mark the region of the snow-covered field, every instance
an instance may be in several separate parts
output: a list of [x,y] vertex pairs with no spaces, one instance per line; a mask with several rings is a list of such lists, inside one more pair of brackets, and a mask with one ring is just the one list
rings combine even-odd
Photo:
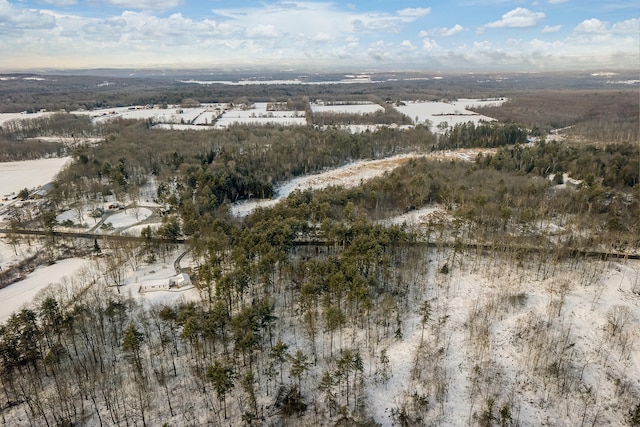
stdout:
[[42,266],[38,268],[24,279],[0,290],[0,323],[5,322],[12,313],[19,310],[24,306],[29,305],[39,292],[43,291],[52,284],[61,282],[66,277],[71,277],[87,263],[87,260],[73,258],[59,261],[49,266]]
[[303,78],[298,78],[282,80],[249,79],[231,80],[198,80],[194,79],[186,80],[178,80],[178,82],[187,84],[210,85],[218,84],[236,86],[274,85],[322,85],[345,84],[379,83],[379,81],[372,80],[371,76],[366,74],[356,75],[348,74],[339,80],[320,80],[316,81]]
[[7,162],[0,162],[0,195],[4,197],[14,192],[16,193],[25,188],[29,189],[33,189],[51,182],[56,175],[66,163],[71,160],[68,156],[63,158],[51,158],[25,161]]
[[142,106],[109,108],[105,109],[72,111],[72,114],[89,115],[95,123],[103,122],[117,118],[143,120],[150,120],[154,123],[172,124],[175,125],[185,124],[202,125],[211,123],[227,108],[227,104],[203,104],[199,107],[189,108],[184,108],[176,105],[168,106],[165,108],[147,108]]
[[124,107],[86,111],[77,111],[72,113],[90,115],[94,122],[100,122],[117,118],[145,120],[151,120],[154,124],[154,128],[169,130],[194,130],[223,129],[234,124],[247,124],[258,125],[273,124],[285,126],[306,125],[305,111],[267,111],[268,102],[254,103],[250,108],[244,108],[223,103],[219,104],[204,104],[196,108],[183,108],[179,106],[169,106],[165,109],[137,107]]
[[312,113],[321,113],[344,114],[370,114],[385,110],[380,105],[372,103],[344,104],[333,104],[329,105],[316,103],[311,103],[310,105]]
[[26,113],[0,113],[0,127],[7,122],[15,120],[26,120],[38,118],[48,116],[54,113],[48,112]]
[[493,121],[494,119],[468,110],[465,108],[493,105],[499,105],[505,100],[488,100],[466,99],[461,99],[457,101],[450,103],[441,102],[403,101],[401,105],[396,105],[395,109],[411,118],[415,124],[422,124],[429,123],[432,132],[442,132],[445,128],[443,124],[446,123],[448,127],[452,127],[458,124],[472,122],[476,124],[481,121]]
[[[12,313],[24,307],[32,307],[40,299],[39,295],[48,291],[51,286],[57,286],[64,282],[69,286],[74,282],[82,281],[87,284],[90,277],[104,278],[103,258],[71,258],[58,261],[54,264],[47,266],[40,266],[22,280],[0,289],[0,323],[5,322]],[[137,293],[141,282],[149,280],[166,280],[175,275],[173,261],[185,250],[181,247],[168,254],[165,259],[160,259],[154,262],[141,264],[134,270],[129,268],[125,273],[125,278],[119,292],[125,294],[130,295],[140,301],[143,305],[148,306],[155,304],[195,300],[199,297],[198,292],[192,287],[178,290]],[[0,269],[6,269],[37,251],[38,245],[35,241],[31,246],[23,243],[13,246],[7,243],[6,239],[0,239]],[[182,268],[191,265],[194,261],[187,255],[181,262]],[[101,281],[94,286],[107,286]],[[116,288],[110,288],[115,292]]]
[[302,176],[291,180],[279,186],[275,190],[276,196],[272,199],[261,199],[244,201],[236,203],[231,206],[232,213],[236,216],[246,216],[258,207],[268,207],[276,204],[285,198],[295,190],[318,189],[333,185],[338,185],[346,187],[352,187],[358,185],[362,182],[381,175],[399,166],[413,155],[401,155],[379,160],[360,161],[349,164],[345,166],[318,174]]
[[224,115],[216,122],[214,126],[215,129],[223,129],[233,125],[267,125],[269,124],[283,126],[301,126],[306,125],[307,122],[305,116],[299,117],[233,117]]
[[[118,118],[144,120],[151,120],[155,129],[176,130],[205,130],[213,128],[224,129],[235,124],[248,125],[262,125],[271,124],[285,126],[307,125],[305,111],[267,111],[267,102],[254,103],[249,109],[222,103],[216,104],[204,104],[196,108],[183,108],[177,105],[171,105],[164,109],[148,106],[137,106],[75,111],[71,113],[88,115],[97,123]],[[445,123],[450,126],[470,121],[477,123],[481,120],[490,121],[494,119],[466,110],[469,108],[487,106],[498,106],[505,102],[506,98],[486,99],[460,99],[451,103],[442,102],[405,101],[394,108],[413,119],[415,124],[429,123],[433,132],[443,132],[443,126],[437,126]],[[312,113],[349,114],[371,114],[385,110],[381,105],[364,101],[355,103],[336,103],[328,105],[322,102],[310,103]],[[10,113],[0,114],[0,124],[9,120],[33,118],[52,113],[43,112],[34,114]],[[378,126],[369,126],[365,128],[349,127],[351,133],[377,130]],[[263,82],[247,81],[234,84],[267,84]],[[189,83],[205,84],[222,83],[212,82],[189,81]]]
[[305,111],[267,111],[268,103],[263,102],[253,104],[250,108],[235,107],[226,111],[219,117],[214,126],[217,129],[223,129],[235,124],[244,124],[259,125],[272,124],[285,126],[306,125]]

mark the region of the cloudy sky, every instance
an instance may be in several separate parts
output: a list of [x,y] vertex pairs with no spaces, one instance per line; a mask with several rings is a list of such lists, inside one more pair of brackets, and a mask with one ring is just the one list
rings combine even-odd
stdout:
[[490,70],[535,71],[570,69],[640,69],[640,8],[637,0],[538,0],[534,1],[478,0],[419,1],[355,0],[348,2],[314,1],[176,0],[0,0],[0,71],[60,68],[130,67],[213,68],[250,67],[284,69],[304,68],[329,70],[339,68],[476,71]]

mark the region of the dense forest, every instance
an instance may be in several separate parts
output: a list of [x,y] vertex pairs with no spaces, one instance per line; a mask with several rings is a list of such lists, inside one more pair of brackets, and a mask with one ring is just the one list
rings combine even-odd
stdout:
[[[603,119],[598,113],[555,116],[533,95],[520,97],[486,113],[505,122],[461,124],[438,136],[422,126],[353,134],[331,127],[234,126],[222,131],[171,131],[151,129],[146,121],[117,120],[95,127],[87,120],[63,113],[29,126],[2,127],[0,153],[8,160],[69,153],[74,160],[55,180],[47,213],[19,226],[53,230],[57,212],[110,196],[124,204],[135,204],[151,181],[156,184],[155,202],[168,208],[161,229],[144,228],[140,242],[111,241],[101,248],[95,240],[93,261],[80,273],[52,287],[0,326],[0,412],[4,424],[60,426],[85,425],[248,425],[445,425],[463,421],[478,426],[555,425],[640,425],[640,387],[626,373],[639,343],[637,303],[640,287],[624,260],[640,248],[640,148],[629,132],[634,121],[625,108],[607,113],[621,124],[617,130],[594,134],[591,141],[563,143],[547,133],[552,128],[574,126],[586,135]],[[192,258],[191,274],[199,300],[145,306],[132,296],[119,293],[127,274],[159,257],[170,258],[180,249]],[[229,206],[240,200],[273,197],[278,185],[298,176],[326,171],[358,160],[377,159],[406,153],[396,169],[349,187],[297,190],[273,207],[257,209],[245,217],[232,216]],[[38,241],[53,258],[87,246],[50,233]],[[99,135],[103,142],[91,144],[39,143],[25,137]],[[604,305],[606,277],[623,272],[618,287],[629,304]],[[481,153],[469,161],[444,157],[444,152],[476,147]],[[592,330],[577,330],[583,305],[588,315],[604,321]],[[418,223],[398,219],[425,208],[429,213]],[[185,245],[158,243],[152,237],[186,238]],[[570,92],[580,103],[601,98]],[[632,101],[625,92],[615,92],[622,106]]]

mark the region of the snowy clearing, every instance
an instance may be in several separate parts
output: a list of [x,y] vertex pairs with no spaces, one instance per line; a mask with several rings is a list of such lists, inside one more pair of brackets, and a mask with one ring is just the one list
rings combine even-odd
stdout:
[[264,125],[271,124],[285,126],[306,125],[305,111],[269,110],[269,103],[263,102],[253,104],[248,108],[245,106],[237,106],[224,112],[218,119],[214,126],[217,129],[223,129],[235,124],[252,125]]
[[27,120],[39,118],[47,116],[53,114],[52,112],[45,112],[29,113],[24,112],[20,113],[0,113],[0,127],[7,122],[15,120]]
[[[106,277],[103,271],[106,265],[103,258],[71,258],[58,261],[50,266],[41,266],[21,280],[4,288],[0,289],[0,323],[5,322],[13,312],[17,311],[24,307],[34,308],[34,301],[38,301],[38,295],[50,288],[64,283],[77,291],[79,282],[87,284],[86,280],[90,277]],[[121,293],[130,295],[139,301],[147,308],[155,304],[167,304],[182,301],[194,301],[199,299],[198,291],[191,286],[176,290],[141,293],[137,292],[141,282],[148,281],[167,281],[176,274],[173,263],[184,249],[180,247],[167,255],[165,259],[160,259],[155,262],[140,265],[134,270],[129,269],[125,274],[123,285],[119,287]],[[18,255],[15,255],[14,249],[4,241],[0,241],[0,267],[7,268],[37,250],[36,245],[30,246],[21,244],[17,246]],[[190,257],[186,257],[181,262],[181,266],[190,266],[193,262]],[[106,286],[107,284],[100,282],[91,286]],[[108,287],[116,293],[116,287]]]
[[329,105],[317,103],[311,103],[310,106],[313,113],[349,114],[371,114],[380,111],[384,111],[384,108],[377,104],[371,103],[345,104],[335,104]]
[[19,310],[25,305],[30,303],[38,293],[52,284],[61,282],[65,277],[71,277],[87,263],[85,259],[72,258],[70,259],[61,260],[50,266],[42,266],[38,268],[23,280],[13,284],[0,290],[0,318],[0,323],[5,322],[13,312]]
[[120,229],[132,226],[140,222],[145,220],[152,215],[152,211],[147,208],[128,208],[127,210],[110,216],[105,220],[105,224],[109,224],[115,229]]
[[384,159],[355,162],[342,167],[318,174],[299,177],[291,180],[277,187],[275,191],[276,195],[274,199],[262,200],[264,199],[244,201],[236,203],[231,206],[232,213],[236,216],[246,216],[258,207],[266,207],[273,206],[286,197],[295,190],[314,189],[320,189],[332,185],[351,187],[358,185],[363,181],[382,175],[384,173],[397,167],[415,155],[400,155]]
[[471,99],[462,99],[452,103],[440,102],[404,101],[399,105],[394,106],[397,110],[411,118],[415,124],[422,124],[429,123],[430,130],[435,133],[442,133],[448,127],[452,127],[458,124],[470,122],[477,124],[481,121],[494,121],[494,119],[474,112],[466,109],[467,106],[474,107],[480,106],[486,103],[496,104],[503,101],[497,101],[495,100],[487,101]]
[[320,189],[335,185],[349,188],[359,185],[363,182],[382,175],[398,167],[411,158],[426,157],[433,159],[473,161],[478,154],[482,153],[486,154],[492,151],[487,149],[465,149],[461,150],[436,152],[426,154],[415,153],[399,155],[387,158],[375,160],[361,160],[341,167],[317,174],[298,177],[280,185],[275,188],[275,197],[271,199],[260,199],[237,202],[231,205],[231,211],[233,215],[240,217],[246,216],[259,207],[270,207],[284,199],[295,190]]
[[9,162],[0,162],[0,195],[5,197],[13,192],[17,193],[23,188],[33,189],[51,182],[64,165],[68,163],[71,159],[69,156],[62,158],[53,158],[23,161]]

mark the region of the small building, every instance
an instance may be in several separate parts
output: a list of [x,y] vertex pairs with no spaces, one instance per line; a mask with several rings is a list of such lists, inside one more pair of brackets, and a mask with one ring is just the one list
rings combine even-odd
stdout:
[[148,280],[142,282],[139,287],[139,292],[141,293],[159,291],[176,291],[188,289],[193,287],[190,277],[187,273],[181,273],[168,278]]
[[181,273],[177,275],[170,278],[169,279],[169,288],[174,288],[178,289],[183,288],[187,286],[191,286],[192,284],[189,275],[185,273]]

